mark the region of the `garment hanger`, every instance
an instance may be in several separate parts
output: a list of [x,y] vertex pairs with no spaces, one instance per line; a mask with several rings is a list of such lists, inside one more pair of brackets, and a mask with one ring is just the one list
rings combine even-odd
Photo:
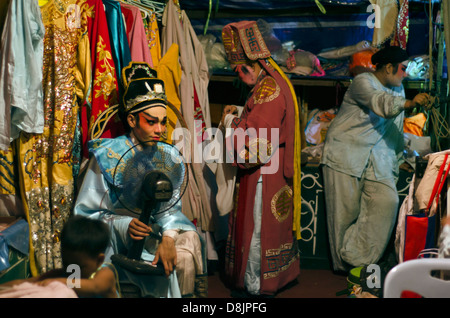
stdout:
[[144,13],[144,17],[145,19],[153,14],[153,10],[150,8],[143,6],[139,1],[131,0],[117,0],[120,2],[135,6],[136,7],[140,9],[140,11]]
[[128,4],[133,5],[139,8],[145,15],[144,19],[145,18],[154,14],[158,17],[156,18],[161,18],[163,13],[165,9],[165,3],[155,1],[147,0],[118,0],[119,2],[128,3]]
[[[162,15],[165,9],[166,4],[162,2],[155,1],[149,0],[140,0],[140,3],[145,6],[147,6],[153,9],[155,14],[159,17],[162,17]],[[132,1],[136,1],[138,0],[134,0]]]

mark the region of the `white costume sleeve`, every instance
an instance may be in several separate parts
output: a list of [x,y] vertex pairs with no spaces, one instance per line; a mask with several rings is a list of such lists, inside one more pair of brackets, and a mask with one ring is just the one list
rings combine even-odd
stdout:
[[[352,98],[360,105],[363,105],[371,110],[376,114],[384,118],[390,118],[395,117],[403,111],[406,100],[403,96],[399,96],[387,91],[381,87],[379,82],[372,77],[364,76],[357,76],[354,80],[355,84],[350,86]],[[396,89],[401,92],[400,95],[404,95],[403,91],[403,87]]]
[[115,214],[113,204],[110,198],[109,187],[101,172],[96,159],[93,156],[90,161],[81,187],[79,191],[76,203],[74,209],[74,214],[102,220],[106,222],[109,226],[111,231],[113,244],[115,249],[123,243],[126,247],[132,241],[128,234],[128,226],[132,219],[132,216],[121,215]]

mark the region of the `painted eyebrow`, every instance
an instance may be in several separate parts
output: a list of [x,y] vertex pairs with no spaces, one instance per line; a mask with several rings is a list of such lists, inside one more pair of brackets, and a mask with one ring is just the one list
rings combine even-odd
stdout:
[[[141,113],[144,114],[147,119],[152,119],[158,121],[159,121],[159,118],[151,115],[144,112]],[[167,116],[165,116],[161,121],[161,122],[167,119]]]

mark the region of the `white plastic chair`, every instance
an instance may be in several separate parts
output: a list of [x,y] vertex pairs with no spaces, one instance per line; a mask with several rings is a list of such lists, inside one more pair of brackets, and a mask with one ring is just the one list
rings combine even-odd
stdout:
[[450,281],[441,279],[437,277],[432,276],[431,271],[447,270],[450,271],[450,259],[436,258],[431,259],[419,259],[409,260],[399,264],[390,270],[386,276],[384,284],[384,298],[400,298],[403,291],[409,291],[417,293],[426,298],[450,298]]

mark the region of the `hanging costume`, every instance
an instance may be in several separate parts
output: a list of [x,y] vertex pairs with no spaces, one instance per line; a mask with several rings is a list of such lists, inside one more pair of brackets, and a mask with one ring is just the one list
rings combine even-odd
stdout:
[[161,44],[158,23],[155,13],[151,13],[149,12],[147,16],[143,19],[146,35],[152,58],[153,66],[156,69],[159,64],[160,59],[161,61]]
[[122,15],[120,2],[112,0],[102,0],[104,5],[107,19],[113,56],[114,64],[116,67],[116,74],[119,86],[119,98],[121,98],[122,93],[122,89],[121,85],[122,81],[121,75],[121,70],[130,63],[131,59],[131,54],[127,36],[125,26]]
[[[228,153],[238,167],[239,188],[237,209],[230,214],[230,226],[226,254],[226,271],[232,282],[237,288],[245,288],[252,294],[273,294],[288,283],[296,279],[300,270],[297,238],[293,232],[300,229],[293,224],[300,219],[295,218],[294,199],[300,201],[300,196],[288,185],[293,182],[298,191],[300,184],[298,179],[299,167],[295,166],[295,157],[300,158],[297,135],[295,131],[298,113],[295,97],[287,79],[271,58],[255,22],[242,21],[225,26],[222,33],[224,46],[231,64],[237,65],[246,63],[247,59],[259,61],[262,71],[248,98],[242,114],[234,119],[231,126],[234,130],[233,134],[226,140]],[[239,142],[242,132],[249,133],[249,138],[244,145]]]
[[29,133],[43,133],[44,122],[42,78],[43,54],[43,40],[45,31],[39,7],[35,2],[20,0],[10,0],[0,46],[1,50],[0,61],[0,113],[5,115],[0,119],[0,150],[8,150],[11,141],[17,139],[21,131]]
[[154,67],[150,50],[149,49],[148,42],[140,9],[134,6],[130,5],[126,3],[121,3],[121,11],[125,19],[126,31],[127,36],[130,49],[131,60],[135,62],[144,62],[148,63],[152,67]]
[[372,42],[372,47],[381,47],[389,42],[391,46],[399,46],[404,49],[406,49],[409,35],[409,0],[370,0],[372,6],[375,13],[375,21],[373,21],[379,25],[375,25]]
[[0,121],[0,216],[7,216],[11,215],[24,216],[23,205],[21,201],[18,181],[19,177],[16,170],[17,160],[15,145],[12,141],[17,139],[21,131],[28,133],[42,133],[44,125],[43,95],[42,80],[43,50],[43,42],[45,31],[39,6],[34,2],[19,0],[3,1],[1,6],[5,13],[0,49],[0,113],[5,114]]
[[[157,70],[158,77],[164,81],[168,102],[178,110],[181,108],[181,103],[179,95],[179,87],[181,80],[181,67],[179,61],[179,48],[177,44],[173,43],[164,55],[159,61],[158,65],[155,69]],[[167,111],[167,122],[168,120],[166,138],[167,142],[172,143],[172,135],[177,125],[177,115],[169,108]]]
[[[207,90],[209,79],[208,65],[203,49],[196,35],[184,10],[179,11],[173,1],[168,1],[162,18],[162,55],[164,56],[174,42],[179,48],[179,57],[181,68],[181,78],[179,92],[181,103],[179,109],[188,127],[191,136],[190,163],[190,178],[187,190],[183,198],[183,211],[190,220],[196,220],[197,226],[206,232],[213,230],[212,215],[210,204],[209,191],[205,177],[201,148],[204,136],[203,134],[206,129],[211,127],[208,94]],[[168,120],[169,124],[178,122],[175,115],[168,111]]]
[[[133,157],[138,148],[127,151],[139,142],[131,135],[122,136],[112,139],[100,139],[89,141],[89,147],[91,159],[76,202],[74,213],[103,220],[109,225],[112,235],[111,244],[106,253],[106,262],[108,262],[112,254],[125,254],[132,241],[128,233],[128,226],[134,216],[123,206],[124,199],[120,200],[123,189],[121,188],[122,170],[127,161]],[[167,281],[163,279],[150,277],[143,279],[142,291],[153,297],[174,297],[194,294],[201,295],[207,290],[200,290],[205,278],[206,266],[203,258],[205,253],[194,226],[181,211],[181,200],[176,205],[167,211],[151,218],[151,223],[160,225],[162,232],[177,230],[174,237],[177,250],[177,268],[170,276],[171,287],[167,290]],[[147,63],[132,63],[123,72],[123,78],[126,78],[124,102],[126,112],[142,111],[155,105],[162,106],[167,104],[164,89],[161,94],[153,87],[155,93],[145,95],[138,92],[139,86],[147,91],[144,84],[154,87],[158,86],[163,89],[163,81],[155,78],[156,72],[150,69]],[[153,261],[155,249],[150,248],[155,240],[148,238],[141,258],[147,261]],[[173,153],[172,147],[157,144],[162,147]],[[146,71],[146,78],[141,74]],[[121,158],[119,168],[116,169]],[[180,284],[179,290],[177,280]],[[136,103],[132,104],[133,99]]]
[[403,86],[390,88],[383,86],[373,73],[363,73],[355,77],[347,92],[337,115],[332,122],[327,132],[321,163],[323,167],[328,229],[334,270],[348,270],[348,264],[355,267],[376,263],[382,255],[387,244],[395,222],[399,201],[396,186],[399,174],[399,164],[403,151],[403,127],[405,96]]
[[92,80],[90,84],[88,97],[81,109],[81,118],[83,154],[85,158],[88,158],[88,151],[87,142],[92,139],[101,137],[106,138],[112,138],[123,134],[124,130],[120,120],[116,117],[108,123],[107,127],[102,130],[100,135],[93,136],[97,130],[94,126],[98,117],[111,106],[118,103],[118,85],[113,57],[109,32],[105,11],[102,0],[88,0],[87,3],[90,8],[92,14],[87,17],[88,27],[88,33],[90,42],[92,66]]
[[33,276],[61,266],[59,236],[65,221],[73,210],[74,184],[72,154],[74,147],[74,138],[78,116],[79,105],[86,100],[91,67],[89,41],[87,34],[86,19],[80,18],[91,14],[84,0],[52,0],[41,7],[42,18],[45,28],[43,70],[44,112],[44,130],[42,134],[21,134],[18,141],[19,171],[21,177],[24,202],[30,229],[30,268]]

